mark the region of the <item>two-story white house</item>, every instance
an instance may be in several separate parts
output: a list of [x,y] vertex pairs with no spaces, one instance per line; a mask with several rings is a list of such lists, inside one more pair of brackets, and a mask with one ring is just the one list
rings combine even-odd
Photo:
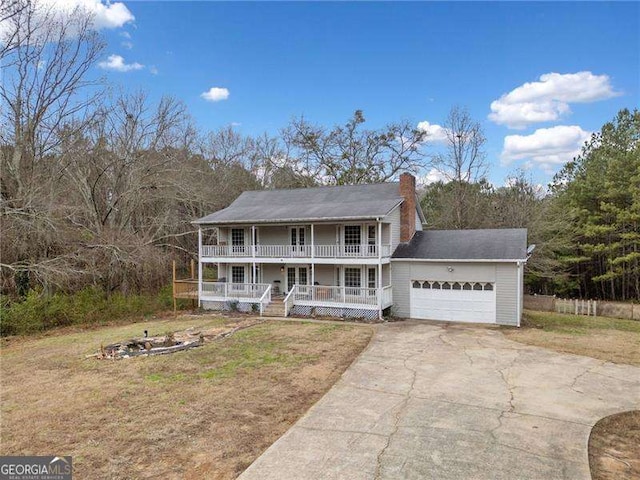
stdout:
[[[399,182],[377,184],[243,192],[229,207],[194,221],[199,227],[198,297],[200,306],[209,309],[236,309],[271,314],[381,318],[385,310],[406,317],[512,324],[518,325],[522,307],[522,268],[526,258],[526,229],[494,230],[424,231],[425,217],[417,200],[414,176],[402,173]],[[202,269],[207,264],[217,265],[218,281],[202,281]]]

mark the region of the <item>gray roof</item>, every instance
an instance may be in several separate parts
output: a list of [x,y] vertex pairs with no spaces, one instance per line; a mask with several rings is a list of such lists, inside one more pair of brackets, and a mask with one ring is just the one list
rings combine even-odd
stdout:
[[527,256],[527,229],[488,229],[466,230],[429,230],[416,232],[411,241],[398,246],[393,254],[392,258],[397,259],[470,260],[524,260]]
[[229,207],[196,220],[195,224],[263,223],[280,222],[342,220],[359,218],[368,219],[383,217],[403,201],[397,181],[378,184],[323,187],[254,191],[243,192]]

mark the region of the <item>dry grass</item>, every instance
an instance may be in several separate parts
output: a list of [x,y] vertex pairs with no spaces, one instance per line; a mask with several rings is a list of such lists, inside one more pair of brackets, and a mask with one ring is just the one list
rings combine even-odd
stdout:
[[617,363],[640,365],[640,322],[636,321],[599,317],[591,317],[541,312],[525,311],[521,328],[517,329],[504,329],[504,333],[513,340],[528,344],[547,348],[562,352],[588,356]]
[[640,410],[616,414],[602,419],[593,427],[589,441],[589,462],[593,480],[630,480],[640,478]]
[[210,327],[234,321],[210,316],[194,316],[52,335],[36,339],[16,339],[4,345],[0,353],[2,379],[1,406],[1,454],[40,454],[73,455],[74,471],[78,478],[122,479],[149,478],[225,479],[234,478],[274,441],[330,387],[369,341],[372,331],[369,327],[299,323],[266,323],[238,332],[232,337],[191,350],[164,356],[134,358],[116,361],[85,359],[86,354],[94,353],[100,345],[138,336],[146,329],[153,335],[193,327]]

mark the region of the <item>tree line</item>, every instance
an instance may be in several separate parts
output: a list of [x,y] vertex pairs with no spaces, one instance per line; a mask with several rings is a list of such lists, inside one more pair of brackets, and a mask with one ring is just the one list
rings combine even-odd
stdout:
[[562,169],[548,190],[540,190],[521,172],[499,188],[486,181],[487,165],[482,128],[463,107],[453,107],[444,125],[447,137],[445,151],[432,155],[428,133],[403,120],[375,129],[367,129],[364,113],[358,110],[344,124],[328,127],[314,124],[303,117],[295,118],[276,135],[248,136],[228,127],[209,132],[198,129],[183,102],[170,96],[152,102],[145,93],[118,93],[102,79],[94,76],[94,67],[106,47],[89,14],[79,7],[62,17],[54,10],[28,0],[15,0],[1,5],[0,56],[3,82],[0,91],[0,204],[2,235],[0,267],[2,293],[19,300],[31,290],[71,293],[92,286],[106,292],[134,293],[157,290],[168,281],[170,259],[185,261],[197,252],[192,220],[227,206],[244,190],[367,183],[391,180],[404,170],[418,174],[435,167],[444,180],[425,186],[420,194],[430,228],[470,228],[525,227],[538,247],[528,265],[527,284],[532,291],[628,300],[639,296],[638,243],[640,160],[638,149],[639,113],[624,110],[586,145],[581,155]]

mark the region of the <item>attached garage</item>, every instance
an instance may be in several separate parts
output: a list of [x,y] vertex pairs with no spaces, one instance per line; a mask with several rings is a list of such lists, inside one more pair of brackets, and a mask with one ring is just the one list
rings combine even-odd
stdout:
[[485,323],[496,323],[496,298],[494,284],[490,282],[456,282],[421,280],[413,280],[410,296],[410,318],[451,321]]
[[410,243],[400,245],[394,253],[391,265],[395,315],[417,319],[511,325],[519,326],[522,309],[523,275],[527,249],[525,229],[500,229],[493,230],[425,231],[416,233]]

